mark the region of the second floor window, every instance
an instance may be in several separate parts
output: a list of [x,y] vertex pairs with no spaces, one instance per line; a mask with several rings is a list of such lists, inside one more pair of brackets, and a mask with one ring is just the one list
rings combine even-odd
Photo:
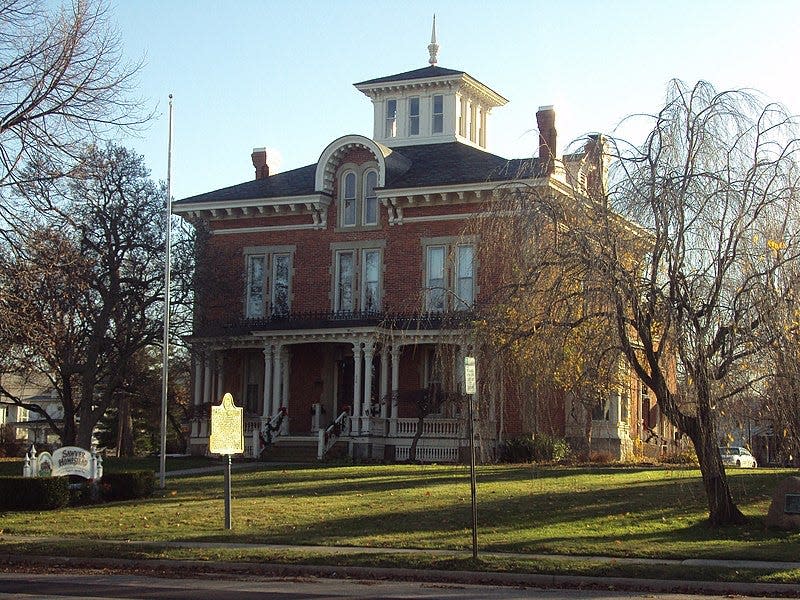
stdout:
[[339,250],[334,253],[335,268],[334,291],[334,312],[343,313],[360,311],[369,312],[377,312],[381,310],[381,289],[382,251],[378,248],[353,248]]
[[442,312],[450,310],[458,311],[471,310],[474,305],[476,292],[475,279],[475,246],[471,244],[462,244],[448,240],[440,243],[425,245],[425,311],[430,312]]
[[256,254],[247,254],[246,259],[246,270],[247,274],[245,308],[246,318],[263,318],[271,316],[282,316],[290,313],[291,253],[283,252],[265,252]]

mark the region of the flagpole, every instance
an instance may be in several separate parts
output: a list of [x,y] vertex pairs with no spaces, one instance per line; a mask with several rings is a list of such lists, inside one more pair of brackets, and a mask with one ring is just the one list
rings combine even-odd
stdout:
[[170,296],[171,262],[171,165],[172,143],[172,119],[173,111],[172,94],[169,94],[168,154],[166,183],[165,248],[164,303],[162,356],[162,383],[161,406],[159,484],[161,489],[165,489],[167,420],[167,410],[169,355]]

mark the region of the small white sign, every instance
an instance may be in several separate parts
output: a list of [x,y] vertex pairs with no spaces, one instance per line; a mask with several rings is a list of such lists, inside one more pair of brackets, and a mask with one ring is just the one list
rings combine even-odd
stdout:
[[475,357],[465,357],[464,362],[465,384],[465,392],[468,394],[476,394],[476,361]]
[[51,456],[52,465],[51,476],[75,475],[90,479],[92,478],[92,456],[89,451],[78,447],[69,446],[56,449]]

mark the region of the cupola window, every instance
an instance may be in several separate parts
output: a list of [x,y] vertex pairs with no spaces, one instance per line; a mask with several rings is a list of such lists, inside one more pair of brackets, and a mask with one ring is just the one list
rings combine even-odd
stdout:
[[420,131],[420,101],[419,97],[413,97],[409,99],[408,124],[408,135],[412,136],[415,135],[419,135]]
[[444,119],[443,110],[443,95],[434,95],[433,98],[432,127],[432,134],[438,134],[443,133],[444,128],[443,117]]

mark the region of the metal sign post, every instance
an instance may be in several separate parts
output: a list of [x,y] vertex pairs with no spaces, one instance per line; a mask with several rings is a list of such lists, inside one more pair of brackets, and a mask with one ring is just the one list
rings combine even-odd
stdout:
[[231,505],[231,455],[243,453],[244,449],[243,409],[234,405],[233,398],[230,393],[225,393],[220,406],[211,406],[211,431],[209,443],[209,452],[225,455],[226,459],[226,464],[224,482],[225,489],[224,510],[224,523],[227,530],[232,529]]
[[477,559],[478,555],[477,546],[477,509],[476,486],[475,459],[474,428],[474,396],[476,392],[476,361],[474,357],[465,357],[464,361],[465,377],[465,391],[468,396],[469,441],[470,453],[471,506],[473,559]]

